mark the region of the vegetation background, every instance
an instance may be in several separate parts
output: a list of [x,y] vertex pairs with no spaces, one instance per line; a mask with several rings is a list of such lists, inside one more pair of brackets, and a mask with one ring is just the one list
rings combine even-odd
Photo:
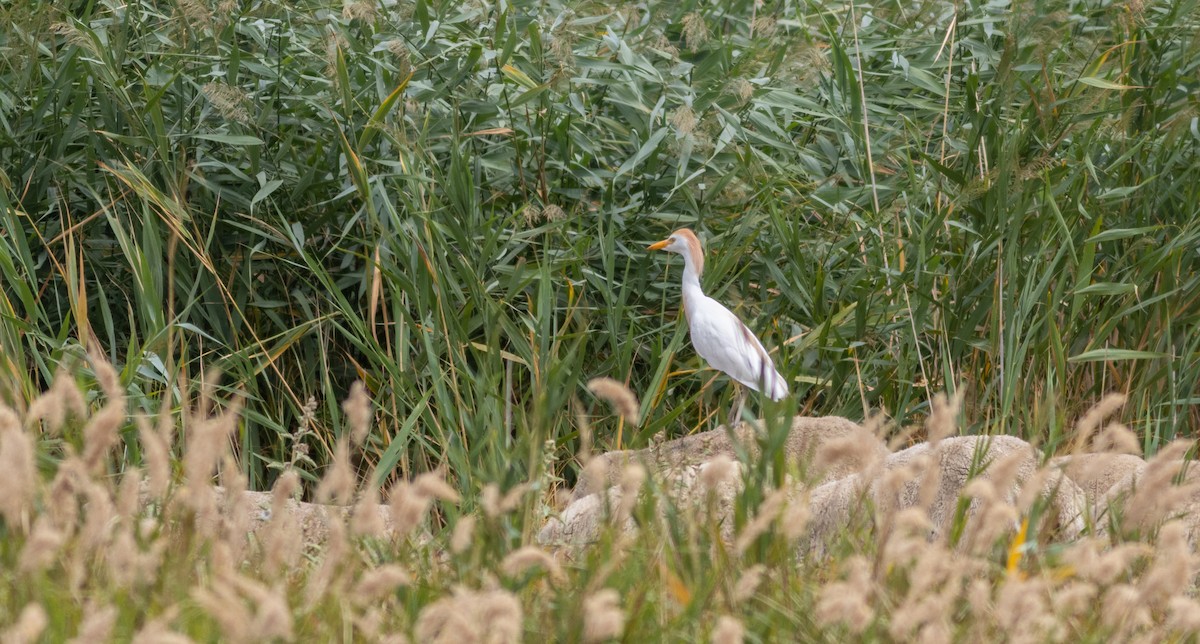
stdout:
[[[219,398],[246,396],[233,447],[251,489],[268,489],[289,465],[311,483],[322,477],[346,428],[341,405],[355,379],[363,381],[379,412],[355,466],[381,483],[443,467],[463,497],[541,477],[572,484],[583,423],[594,429],[598,447],[643,447],[658,433],[675,436],[715,427],[733,397],[729,385],[692,354],[679,316],[678,263],[643,251],[675,227],[692,226],[707,242],[706,289],[734,309],[763,339],[795,394],[770,412],[862,418],[881,410],[902,427],[925,418],[933,392],[962,390],[964,432],[1015,434],[1054,452],[1069,439],[1072,420],[1109,391],[1127,394],[1126,418],[1149,454],[1200,424],[1200,13],[1194,0],[841,1],[749,0],[620,3],[539,1],[17,0],[0,8],[0,402],[22,410],[65,364],[96,402],[100,390],[89,351],[116,365],[132,411],[182,413],[206,369],[224,372]],[[641,425],[621,424],[583,385],[598,375],[620,380],[641,397]],[[117,474],[143,461],[131,422],[109,468]],[[62,456],[53,446],[83,440],[70,432],[44,451],[45,468]]]

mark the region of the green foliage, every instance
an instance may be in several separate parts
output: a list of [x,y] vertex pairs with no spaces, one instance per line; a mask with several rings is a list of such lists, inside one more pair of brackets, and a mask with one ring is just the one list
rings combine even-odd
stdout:
[[[929,392],[966,386],[971,431],[1012,433],[1057,445],[1076,414],[1108,390],[1130,394],[1129,417],[1150,450],[1196,421],[1200,376],[1200,235],[1195,2],[874,3],[802,2],[652,3],[615,9],[598,3],[341,2],[40,2],[24,0],[0,7],[0,345],[5,401],[28,399],[61,362],[98,350],[119,365],[135,406],[179,405],[191,381],[213,366],[249,398],[238,444],[253,487],[271,483],[274,463],[289,461],[308,399],[315,398],[316,432],[306,437],[319,464],[328,460],[348,385],[362,378],[383,412],[364,458],[385,476],[447,465],[464,489],[527,480],[544,462],[569,478],[579,427],[569,401],[580,398],[587,414],[607,413],[580,386],[601,374],[627,382],[642,398],[644,423],[622,440],[639,447],[658,431],[680,434],[722,419],[732,394],[689,350],[678,314],[677,266],[642,249],[678,226],[696,227],[708,241],[707,287],[755,328],[794,387],[789,409],[857,418],[880,408],[904,424],[924,414]],[[599,424],[601,444],[615,442],[615,422]]]

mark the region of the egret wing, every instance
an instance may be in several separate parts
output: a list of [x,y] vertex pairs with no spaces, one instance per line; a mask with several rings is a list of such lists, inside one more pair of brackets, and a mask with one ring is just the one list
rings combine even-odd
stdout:
[[786,384],[776,370],[768,354],[754,335],[732,312],[715,300],[704,296],[689,313],[688,319],[692,343],[697,353],[713,367],[726,373],[739,382],[757,391],[761,391],[760,385],[765,384],[767,394],[776,401],[787,394]]

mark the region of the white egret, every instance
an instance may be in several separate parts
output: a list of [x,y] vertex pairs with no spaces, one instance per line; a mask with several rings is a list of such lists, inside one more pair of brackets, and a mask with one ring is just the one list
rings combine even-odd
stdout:
[[[775,402],[782,399],[789,393],[786,381],[775,368],[769,355],[755,335],[726,307],[703,293],[700,282],[704,259],[700,241],[693,231],[687,228],[676,230],[668,238],[648,246],[648,250],[664,250],[683,255],[682,296],[684,309],[689,328],[691,342],[696,352],[713,367],[725,373],[746,387],[764,393]],[[739,419],[745,392],[742,391],[729,419],[730,426]]]

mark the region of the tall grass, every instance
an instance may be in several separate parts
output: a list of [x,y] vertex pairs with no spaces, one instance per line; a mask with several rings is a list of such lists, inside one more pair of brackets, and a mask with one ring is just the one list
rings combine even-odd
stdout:
[[[610,4],[230,0],[15,2],[0,5],[0,602],[0,634],[7,640],[343,640],[516,641],[871,639],[1185,639],[1200,634],[1193,549],[1200,491],[1179,460],[1200,417],[1200,188],[1195,0],[914,3],[811,1]],[[1126,502],[1085,504],[1080,534],[1053,527],[1044,488],[1000,484],[1015,464],[977,448],[932,539],[930,507],[890,505],[887,486],[852,496],[847,521],[822,538],[804,536],[821,519],[805,465],[789,460],[787,414],[891,417],[893,448],[929,449],[952,430],[1028,438],[1029,481],[1054,475],[1052,456],[1088,446],[1154,455]],[[657,472],[625,471],[607,510],[634,521],[635,533],[606,521],[590,545],[555,550],[536,541],[592,451],[647,444],[717,426],[734,394],[688,347],[679,312],[678,265],[642,249],[678,226],[694,227],[708,243],[705,289],[734,308],[763,339],[795,394],[782,404],[754,403],[767,422],[757,442],[698,471],[705,495],[691,508]],[[906,468],[862,470],[842,480],[905,486],[938,473],[932,450]],[[629,386],[641,412],[617,415],[585,385],[600,376]],[[1120,423],[1101,428],[1104,412],[1073,420],[1114,390],[1127,399]],[[834,447],[874,454],[876,469],[903,460],[873,439]],[[929,401],[942,389],[961,395],[962,412]],[[350,510],[295,504],[301,498],[354,503]]]
[[677,267],[643,253],[644,244],[681,225],[701,230],[709,249],[705,287],[740,313],[763,338],[795,391],[787,409],[860,418],[881,410],[904,425],[924,415],[929,392],[965,387],[968,431],[1008,433],[1056,446],[1067,438],[1069,420],[1109,390],[1128,393],[1133,426],[1149,451],[1196,424],[1200,363],[1197,247],[1200,239],[1195,2],[879,3],[809,2],[651,3],[642,8],[554,2],[491,5],[452,1],[405,4],[181,0],[176,3],[14,2],[0,9],[0,230],[2,400],[18,406],[44,385],[60,362],[84,365],[86,351],[102,352],[118,366],[135,408],[179,407],[204,370],[218,367],[247,400],[236,442],[252,488],[269,486],[299,440],[312,451],[311,481],[330,460],[349,383],[362,379],[385,414],[358,465],[395,477],[446,465],[464,491],[525,480],[544,466],[571,481],[580,425],[571,401],[595,422],[600,446],[615,443],[617,421],[582,390],[592,376],[613,376],[641,395],[644,423],[622,433],[627,445],[712,427],[730,403],[731,392],[688,348],[678,315]]

